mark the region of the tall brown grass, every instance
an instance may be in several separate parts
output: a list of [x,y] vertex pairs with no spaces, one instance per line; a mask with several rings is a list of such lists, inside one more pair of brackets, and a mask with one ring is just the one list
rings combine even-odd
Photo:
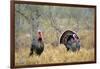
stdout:
[[[28,41],[28,37],[26,40],[24,38],[25,44],[24,42],[23,46],[19,46],[19,48],[17,52],[16,50],[18,49],[15,49],[15,62],[16,66],[24,65],[28,65],[41,64],[45,64],[60,63],[67,63],[78,62],[93,61],[94,61],[94,54],[95,56],[94,51],[94,34],[93,34],[94,32],[85,31],[83,32],[80,31],[78,34],[80,38],[81,44],[81,46],[80,51],[75,52],[67,51],[64,45],[63,44],[59,44],[59,46],[52,46],[52,44],[48,44],[50,43],[44,45],[45,48],[44,49],[43,53],[39,56],[38,56],[34,53],[30,58],[29,56],[30,50],[30,46],[31,42]],[[29,46],[24,46],[27,44]]]
[[44,46],[46,47],[45,48],[43,53],[39,56],[37,56],[34,52],[33,56],[31,56],[29,57],[30,48],[21,48],[20,51],[15,53],[15,61],[16,65],[22,65],[37,64],[46,64],[57,63],[61,63],[76,62],[80,62],[89,61],[93,61],[94,59],[94,49],[88,49],[88,50],[83,48],[79,49],[81,50],[76,52],[67,51],[65,47],[66,46],[60,45],[58,47],[54,47],[49,44],[48,44]]

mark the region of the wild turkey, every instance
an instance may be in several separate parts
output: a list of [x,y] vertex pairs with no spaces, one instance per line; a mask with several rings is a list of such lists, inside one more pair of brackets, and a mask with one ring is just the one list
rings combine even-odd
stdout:
[[32,41],[31,49],[30,50],[30,57],[33,53],[34,51],[37,55],[41,55],[42,51],[43,53],[44,48],[44,44],[42,36],[42,33],[39,29],[38,34],[38,38],[34,38]]
[[76,35],[77,34],[72,31],[68,30],[66,31],[65,31],[62,35],[60,39],[60,44],[64,44],[69,52],[69,50],[73,51],[76,51],[80,49],[80,42],[79,37]]

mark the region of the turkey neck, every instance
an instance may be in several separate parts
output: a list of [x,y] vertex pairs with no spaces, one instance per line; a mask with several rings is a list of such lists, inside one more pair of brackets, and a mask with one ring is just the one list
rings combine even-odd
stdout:
[[38,32],[38,41],[42,42],[40,41],[44,40],[42,38],[42,33],[40,32]]

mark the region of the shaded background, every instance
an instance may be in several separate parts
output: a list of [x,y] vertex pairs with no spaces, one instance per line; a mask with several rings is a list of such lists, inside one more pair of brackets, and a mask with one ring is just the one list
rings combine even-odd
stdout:
[[[92,8],[84,8],[72,7],[68,7],[52,6],[48,6],[36,5],[20,4],[16,4],[15,17],[15,34],[16,44],[20,44],[22,42],[20,41],[25,41],[25,39],[29,38],[29,40],[33,40],[32,39],[37,37],[37,31],[40,30],[44,33],[43,34],[44,43],[48,43],[53,44],[57,46],[57,45],[59,42],[60,38],[62,34],[63,33],[67,30],[71,30],[77,33],[77,34],[80,38],[84,40],[86,38],[88,39],[84,42],[86,43],[85,44],[89,45],[86,42],[90,41],[92,42],[90,43],[94,43],[94,9]],[[29,45],[25,44],[30,42],[27,40],[26,41],[26,42],[22,44],[24,44],[27,46]],[[91,44],[90,48],[91,47],[94,45],[92,44]],[[19,46],[20,46],[20,45],[16,45],[16,47]],[[21,47],[22,46],[24,45],[21,45]]]

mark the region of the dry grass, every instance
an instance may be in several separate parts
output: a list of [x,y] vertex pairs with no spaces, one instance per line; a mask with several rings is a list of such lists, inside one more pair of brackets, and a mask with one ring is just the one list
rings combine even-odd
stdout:
[[94,48],[95,44],[94,46],[94,33],[95,32],[91,31],[83,30],[85,31],[80,31],[78,34],[80,38],[81,46],[82,47],[84,47],[86,49]]
[[42,52],[41,56],[37,56],[35,53],[33,56],[29,57],[29,50],[31,49],[27,48],[21,48],[20,51],[15,53],[15,62],[16,66],[21,65],[37,64],[46,64],[57,63],[61,63],[76,62],[93,61],[94,59],[94,49],[90,49],[86,50],[87,49],[81,48],[82,49],[78,52],[74,52],[68,51],[67,52],[65,46],[61,45],[57,46],[59,47],[54,47],[49,44],[45,44],[45,48],[43,54]]
[[[64,45],[60,45],[56,47],[51,45],[52,44],[45,44],[43,54],[42,52],[41,56],[37,56],[36,54],[33,54],[33,56],[29,57],[31,42],[30,39],[26,38],[27,39],[23,39],[19,42],[17,43],[21,43],[17,52],[17,49],[15,49],[15,62],[16,66],[22,65],[26,65],[39,64],[44,64],[59,63],[64,63],[81,62],[90,61],[94,61],[95,57],[94,59],[95,54],[93,53],[95,53],[94,50],[94,37],[93,33],[95,32],[85,31],[84,29],[84,32],[81,32],[81,30],[78,34],[80,38],[81,46],[81,47],[80,51],[75,52],[67,51]],[[22,41],[23,43],[20,42]]]

